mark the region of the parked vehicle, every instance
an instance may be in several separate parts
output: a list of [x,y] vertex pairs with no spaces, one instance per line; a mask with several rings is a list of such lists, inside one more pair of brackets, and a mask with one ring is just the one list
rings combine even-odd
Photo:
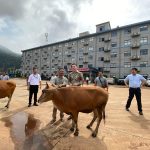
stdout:
[[115,84],[114,78],[106,78],[109,85],[110,84]]
[[146,82],[146,86],[150,86],[150,78],[147,78]]
[[119,78],[117,84],[120,85],[125,85],[124,80],[124,78]]

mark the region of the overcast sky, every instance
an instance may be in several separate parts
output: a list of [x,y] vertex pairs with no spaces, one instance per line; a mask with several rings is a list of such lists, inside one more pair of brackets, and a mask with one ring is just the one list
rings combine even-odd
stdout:
[[95,25],[103,22],[110,21],[111,27],[113,28],[119,25],[120,26],[130,24],[147,20],[150,20],[150,0],[0,0],[0,44],[14,51],[14,52],[21,53],[21,49],[22,50],[46,44],[45,33],[48,33],[48,43],[50,43],[70,38],[77,37],[80,32],[89,31],[91,33],[95,32]]

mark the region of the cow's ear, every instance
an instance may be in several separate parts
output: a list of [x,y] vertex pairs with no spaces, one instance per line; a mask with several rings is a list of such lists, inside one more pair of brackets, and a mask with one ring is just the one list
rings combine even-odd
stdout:
[[48,83],[46,81],[46,89],[50,88],[49,87]]

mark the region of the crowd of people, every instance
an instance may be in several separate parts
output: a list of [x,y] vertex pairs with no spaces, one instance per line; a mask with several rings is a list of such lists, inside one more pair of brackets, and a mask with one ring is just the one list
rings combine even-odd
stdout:
[[[124,80],[125,84],[129,89],[129,94],[125,108],[128,112],[133,98],[135,94],[135,96],[137,101],[138,110],[140,115],[143,115],[142,105],[141,98],[141,89],[144,84],[145,84],[146,80],[142,75],[136,73],[138,72],[137,68],[132,68],[131,70],[131,74],[128,75]],[[64,72],[65,72],[63,68],[59,68],[56,76],[54,73],[51,77],[50,82],[51,83],[59,87],[74,86],[83,86],[84,80],[82,72],[78,71],[78,66],[77,68],[76,64],[72,64],[71,67],[71,71],[66,78],[66,76],[64,76]],[[33,105],[35,106],[38,106],[37,101],[37,96],[39,88],[41,89],[42,88],[41,77],[39,73],[38,75],[38,69],[34,67],[33,69],[33,73],[28,77],[27,82],[27,88],[29,91],[29,100],[28,107],[31,107],[32,105],[32,98],[34,94],[34,101]],[[96,86],[103,88],[107,91],[108,91],[108,83],[106,79],[103,75],[103,71],[99,71],[97,76],[94,81]],[[9,80],[9,76],[4,72],[0,74],[0,80]],[[53,107],[52,122],[54,122],[56,121],[56,117],[57,109],[55,106]],[[63,112],[60,112],[60,119],[62,120],[64,115]],[[88,86],[89,82],[89,77],[87,77],[85,79]]]

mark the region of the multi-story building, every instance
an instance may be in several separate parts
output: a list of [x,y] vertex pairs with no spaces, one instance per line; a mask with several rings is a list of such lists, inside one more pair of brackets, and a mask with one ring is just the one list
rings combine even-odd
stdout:
[[113,77],[114,76],[119,77],[123,77],[129,74],[131,67],[136,67],[139,69],[140,73],[146,75],[150,75],[150,20],[142,22],[124,26],[111,29],[109,21],[102,24],[96,25],[96,33],[90,34],[88,32],[80,33],[78,37],[71,39],[58,42],[46,45],[25,50],[22,50],[22,74],[29,74],[34,66],[38,67],[41,74],[47,75],[53,73],[59,67],[63,67],[69,70],[71,64],[76,63],[80,70],[88,73],[90,67],[96,68],[103,69],[105,75],[109,77]]

